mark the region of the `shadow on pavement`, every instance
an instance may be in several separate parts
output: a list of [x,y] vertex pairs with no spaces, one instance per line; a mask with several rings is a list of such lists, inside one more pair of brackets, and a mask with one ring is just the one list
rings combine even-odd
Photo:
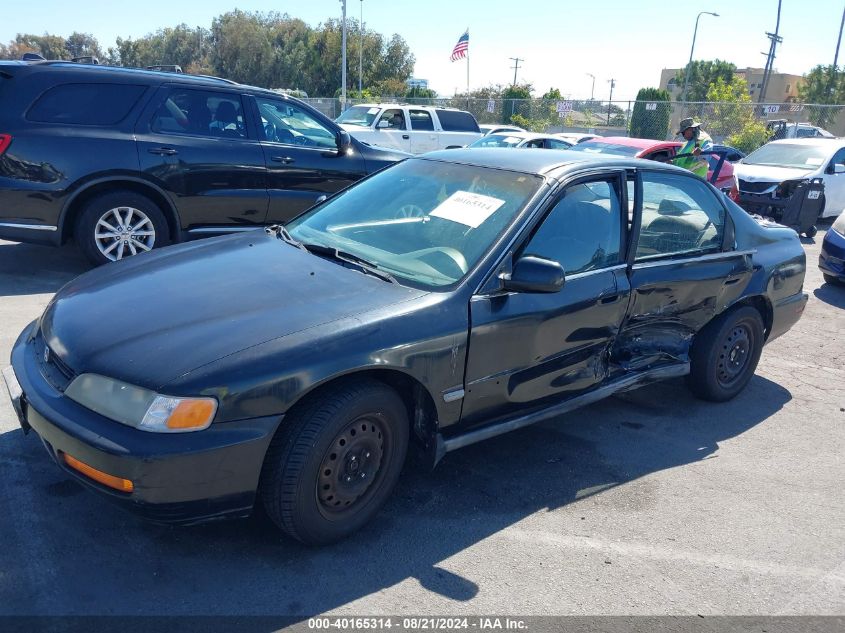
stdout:
[[823,285],[813,291],[814,296],[820,300],[835,307],[845,309],[845,285],[837,284],[833,284],[825,282]]
[[[15,429],[0,436],[0,541],[0,590],[0,614],[206,614],[304,616],[335,609],[400,583],[412,582],[451,601],[468,601],[484,590],[484,579],[447,571],[449,558],[538,512],[549,512],[652,473],[713,458],[721,442],[741,434],[768,419],[791,399],[791,393],[775,383],[756,375],[743,394],[729,403],[713,404],[695,400],[680,381],[657,384],[607,400],[555,420],[477,444],[448,455],[432,474],[408,467],[391,501],[370,525],[344,542],[321,548],[305,547],[282,536],[259,511],[251,519],[186,528],[163,527],[141,522],[67,479],[48,457],[37,438]],[[589,532],[591,507],[585,506],[575,514],[561,515],[560,529],[562,535]],[[624,510],[650,511],[647,495],[625,495]]]
[[70,280],[92,267],[73,245],[58,248],[54,247],[6,242],[0,242],[0,296],[24,295],[53,293]]

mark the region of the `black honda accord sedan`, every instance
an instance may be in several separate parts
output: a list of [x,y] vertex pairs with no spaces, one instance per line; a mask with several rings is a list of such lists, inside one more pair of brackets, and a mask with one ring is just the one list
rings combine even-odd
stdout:
[[619,391],[668,377],[687,376],[690,388],[705,400],[723,401],[738,395],[753,375],[764,344],[789,330],[805,309],[805,255],[794,231],[758,223],[706,182],[680,169],[649,162],[553,151],[521,152],[482,149],[439,152],[401,162],[356,184],[280,227],[166,248],[86,273],[59,290],[40,318],[21,333],[4,374],[24,431],[35,431],[58,466],[93,489],[156,521],[186,523],[249,514],[258,500],[283,531],[304,542],[328,542],[345,536],[372,518],[392,491],[411,445],[418,445],[433,465],[449,451],[566,412]]

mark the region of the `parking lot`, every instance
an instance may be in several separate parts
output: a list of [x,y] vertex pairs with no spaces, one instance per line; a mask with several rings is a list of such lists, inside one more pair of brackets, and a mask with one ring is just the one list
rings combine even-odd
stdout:
[[[4,392],[0,398],[0,583],[0,614],[222,614],[301,615],[329,612],[348,614],[841,614],[845,602],[845,289],[824,284],[816,265],[823,233],[805,243],[808,262],[805,289],[811,297],[804,317],[790,332],[766,348],[752,384],[732,402],[714,405],[692,398],[681,381],[659,384],[613,398],[564,417],[450,453],[432,474],[407,467],[395,495],[372,525],[338,545],[311,549],[281,537],[265,517],[189,528],[162,527],[139,521],[67,479],[51,461],[35,435],[23,436]],[[43,310],[55,290],[89,266],[73,248],[55,249],[0,241],[0,367],[7,366],[11,346],[22,328]]]

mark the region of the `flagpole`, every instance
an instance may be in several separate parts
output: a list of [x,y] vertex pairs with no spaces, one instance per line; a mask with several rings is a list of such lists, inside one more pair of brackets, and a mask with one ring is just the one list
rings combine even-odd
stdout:
[[[470,79],[469,56],[469,47],[467,42],[466,58],[467,80],[467,110],[470,110]],[[468,27],[466,32],[468,36]]]

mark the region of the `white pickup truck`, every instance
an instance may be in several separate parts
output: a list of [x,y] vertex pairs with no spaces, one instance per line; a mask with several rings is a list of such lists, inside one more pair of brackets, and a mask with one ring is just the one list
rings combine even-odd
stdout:
[[483,135],[474,116],[468,112],[450,108],[396,104],[361,104],[350,107],[335,120],[339,125],[359,140],[369,144],[417,154],[435,150],[467,146]]

